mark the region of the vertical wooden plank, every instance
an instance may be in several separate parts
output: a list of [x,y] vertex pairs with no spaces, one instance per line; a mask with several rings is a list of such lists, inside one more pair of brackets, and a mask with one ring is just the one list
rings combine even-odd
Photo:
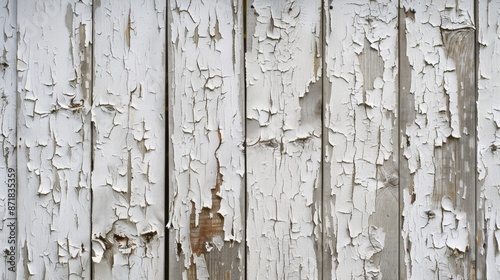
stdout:
[[169,279],[244,279],[245,250],[244,243],[244,129],[243,116],[244,112],[243,64],[243,39],[242,2],[234,0],[196,1],[170,1],[169,12],[169,91],[170,179],[169,195],[170,207],[170,245],[174,247],[169,251]]
[[247,227],[247,273],[249,279],[321,279],[321,235],[320,230],[321,208],[321,113],[322,96],[320,78],[321,72],[321,0],[277,1],[256,0],[248,2],[247,15],[247,51],[246,55],[247,115]]
[[500,2],[481,0],[478,4],[478,71],[477,132],[477,160],[478,182],[477,243],[477,279],[500,279],[500,253],[499,249],[500,239],[500,195],[499,191],[500,185],[500,97],[499,93],[500,83],[498,76],[500,72],[500,54],[498,48],[500,44]]
[[379,279],[383,277],[394,280],[398,274],[398,248],[399,232],[398,223],[398,173],[397,86],[398,65],[397,48],[398,1],[391,0],[383,1],[353,0],[349,1],[333,0],[325,0],[326,19],[325,66],[325,126],[324,145],[325,153],[324,176],[325,230],[324,275],[331,279]]
[[[444,186],[448,185],[449,193],[443,193],[439,195],[454,197],[458,209],[468,216],[465,226],[469,234],[468,245],[465,250],[466,255],[462,269],[467,270],[466,274],[471,280],[476,273],[476,211],[476,175],[474,171],[476,167],[475,157],[476,153],[476,103],[475,30],[471,28],[463,28],[447,30],[443,28],[442,33],[444,46],[447,56],[453,60],[455,64],[456,80],[445,72],[445,90],[448,95],[457,94],[456,98],[449,97],[449,106],[456,106],[457,119],[459,123],[460,139],[449,139],[446,145],[443,145],[442,154],[436,153],[437,159],[443,160],[437,166],[437,172],[443,174],[440,183]],[[473,12],[472,3],[468,2],[469,8]],[[474,20],[474,14],[470,14],[472,20]],[[457,218],[459,222],[461,216]],[[457,254],[456,250],[452,252]],[[439,194],[438,190],[435,195]]]
[[401,120],[402,138],[401,175],[403,208],[403,236],[404,274],[406,279],[470,279],[475,277],[475,231],[475,156],[475,107],[474,28],[474,9],[472,0],[449,1],[441,0],[432,0],[425,3],[404,0],[402,4],[405,20],[401,30],[403,39],[401,54],[401,115],[406,115]]
[[[411,69],[410,63],[407,55],[406,24],[406,20],[407,14],[400,4],[398,16],[399,27],[398,38],[399,38],[398,45],[399,67],[400,71],[399,80],[399,115],[398,119],[399,131],[399,147],[400,151],[399,156],[399,185],[400,189],[399,194],[399,210],[401,215],[404,207],[403,202],[403,189],[410,187],[411,176],[405,176],[405,174],[410,174],[407,160],[404,155],[403,147],[407,144],[407,140],[405,136],[405,125],[412,122],[415,118],[416,112],[415,114],[413,97],[410,92],[411,84],[411,76],[401,71],[403,69]],[[400,234],[399,240],[400,244],[399,249],[399,279],[407,279],[406,270],[406,265],[404,259],[405,253],[403,235]],[[399,218],[400,230],[404,221],[402,215]],[[410,10],[408,17],[412,15]]]
[[0,31],[2,35],[0,41],[0,152],[0,195],[0,217],[2,221],[0,225],[0,250],[4,253],[5,260],[0,262],[1,279],[5,280],[17,278],[15,272],[17,256],[16,232],[17,228],[16,213],[16,172],[17,168],[16,143],[16,112],[17,96],[16,92],[17,34],[17,1],[11,0],[9,1],[2,1],[0,5]]
[[92,110],[93,134],[93,160],[92,183],[93,198],[92,211],[92,243],[94,267],[93,274],[94,279],[164,279],[164,262],[165,222],[164,218],[165,196],[165,112],[165,49],[166,2],[162,0],[132,1],[102,0],[95,2],[94,19],[95,30],[94,35],[94,86]]
[[90,172],[90,125],[89,112],[90,108],[92,15],[91,1],[43,1],[19,0],[18,5],[18,55],[17,59],[19,101],[18,106],[18,184],[19,260],[17,268],[17,279],[73,279],[90,277],[90,194],[89,188]]

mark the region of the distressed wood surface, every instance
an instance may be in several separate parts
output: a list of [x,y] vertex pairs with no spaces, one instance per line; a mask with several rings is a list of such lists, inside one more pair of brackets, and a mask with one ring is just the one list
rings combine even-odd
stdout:
[[0,152],[0,217],[2,221],[0,228],[0,249],[6,256],[5,261],[0,262],[1,279],[6,280],[15,278],[16,258],[16,232],[17,222],[12,219],[16,217],[16,183],[17,158],[16,151],[16,129],[17,131],[16,112],[17,96],[16,91],[17,75],[16,68],[17,60],[16,56],[17,52],[17,2],[12,0],[0,2],[0,31],[3,35],[0,40]]
[[477,243],[477,279],[500,279],[500,254],[498,245],[500,241],[500,195],[499,191],[500,185],[500,159],[499,155],[500,141],[500,97],[499,93],[500,85],[499,72],[500,54],[498,50],[500,43],[500,2],[481,0],[478,4],[478,69],[477,128],[477,160],[478,182]]
[[244,175],[245,171],[244,150],[244,117],[243,58],[243,26],[241,1],[223,0],[206,2],[195,0],[189,3],[185,1],[170,1],[168,46],[169,50],[169,90],[170,180],[169,196],[170,218],[168,225],[170,229],[169,275],[170,279],[244,279],[245,250],[244,243]]
[[405,17],[404,28],[404,41],[400,50],[402,58],[400,72],[403,79],[401,85],[401,115],[407,114],[400,122],[402,134],[401,180],[403,211],[402,243],[401,253],[404,257],[403,279],[469,279],[475,276],[475,247],[475,176],[474,172],[475,134],[474,82],[475,78],[474,57],[474,12],[473,1],[446,1],[436,0],[427,2],[403,1],[401,7],[405,10],[400,15]]
[[398,162],[397,91],[397,11],[398,5],[397,1],[360,1],[325,1],[326,18],[325,61],[325,87],[324,184],[325,230],[324,247],[325,279],[379,279],[383,278],[393,279],[398,273],[398,242],[399,238],[398,219]]
[[321,73],[321,1],[263,1],[249,1],[247,8],[247,31],[246,75],[247,95],[246,106],[247,140],[247,278],[252,279],[319,279],[322,273],[320,220],[321,216],[321,111],[322,98],[320,77]]
[[[411,75],[404,75],[400,73],[399,78],[399,110],[400,114],[398,119],[399,137],[399,175],[406,174],[410,174],[407,159],[405,158],[403,148],[405,144],[401,141],[406,141],[406,137],[404,137],[404,125],[412,122],[415,118],[414,102],[410,93],[411,83]],[[406,51],[407,47],[406,32],[401,32],[402,30],[406,30],[406,12],[400,5],[399,14],[399,30],[398,35],[399,39],[398,43],[399,69],[411,69],[410,63]],[[399,242],[399,279],[406,279],[406,265],[404,261],[404,253],[400,250],[405,247],[403,237],[400,233]],[[399,176],[399,212],[401,216],[403,208],[403,193],[401,190],[406,187],[410,187],[411,176]],[[401,230],[404,221],[400,215],[399,225]]]
[[[246,0],[141,0],[3,0],[0,4],[0,170],[0,245],[5,260],[0,262],[1,279],[500,279],[500,217],[498,208],[500,181],[500,107],[499,88],[500,2],[487,0]],[[12,205],[17,188],[17,207]]]
[[92,107],[93,140],[92,203],[92,225],[93,279],[164,279],[165,272],[165,219],[164,215],[165,199],[165,147],[164,143],[166,122],[165,109],[165,77],[166,73],[165,54],[166,3],[162,0],[130,1],[102,0],[96,2],[94,8],[94,71]]
[[19,259],[17,267],[17,279],[62,279],[70,277],[77,279],[90,277],[90,156],[90,117],[91,63],[92,13],[90,1],[25,1],[18,1],[18,41],[17,64],[18,78],[17,87],[19,94],[17,131],[18,135],[18,229]]

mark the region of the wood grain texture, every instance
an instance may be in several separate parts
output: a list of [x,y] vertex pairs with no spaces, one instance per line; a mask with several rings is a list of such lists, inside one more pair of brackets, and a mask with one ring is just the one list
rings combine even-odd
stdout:
[[500,192],[500,156],[500,97],[499,90],[500,86],[499,73],[500,54],[497,49],[500,44],[500,17],[499,13],[500,5],[499,1],[490,1],[480,0],[478,4],[478,67],[477,132],[477,170],[478,174],[477,235],[477,279],[500,279],[500,254],[498,245],[500,241]]
[[0,250],[7,256],[5,261],[0,262],[1,280],[15,279],[16,256],[17,250],[15,242],[16,240],[15,228],[12,223],[17,211],[12,206],[16,201],[15,196],[16,192],[15,175],[15,170],[17,170],[16,137],[17,124],[16,117],[16,113],[17,95],[16,91],[17,85],[17,16],[17,1],[10,0],[1,2],[0,7],[0,31],[2,35],[0,41],[0,152],[0,196],[0,218],[2,221],[0,228]]
[[244,214],[244,124],[243,46],[243,11],[242,2],[229,0],[207,1],[169,1],[169,33],[168,37],[169,59],[169,97],[170,181],[169,196],[170,206],[170,236],[169,273],[170,279],[245,279]]
[[[399,146],[400,150],[399,157],[399,185],[400,189],[399,194],[399,212],[402,213],[403,207],[403,188],[410,188],[410,192],[412,192],[412,184],[409,184],[413,177],[411,176],[400,176],[403,174],[410,174],[407,158],[404,155],[404,148],[405,144],[401,141],[406,141],[406,137],[404,137],[404,128],[405,124],[411,123],[415,118],[416,113],[414,109],[414,100],[412,94],[410,93],[411,85],[411,75],[404,74],[400,70],[399,81],[399,110],[400,114],[398,120],[399,134]],[[407,54],[406,25],[406,13],[404,8],[399,8],[399,30],[398,35],[399,39],[398,44],[399,69],[411,69],[410,63]],[[402,235],[400,233],[399,244],[399,275],[398,279],[406,279],[406,265],[404,259],[404,240]],[[399,221],[400,231],[404,221],[400,215]],[[411,12],[407,14],[411,17]]]
[[[476,247],[475,243],[476,235],[476,219],[475,215],[476,205],[476,164],[474,159],[476,154],[476,108],[475,54],[475,30],[469,27],[453,30],[442,30],[445,53],[455,64],[454,72],[457,80],[446,78],[446,73],[444,85],[445,90],[449,96],[449,106],[456,106],[456,111],[459,131],[461,132],[460,139],[450,138],[441,150],[441,154],[436,152],[436,162],[442,161],[438,166],[437,173],[443,174],[440,181],[447,193],[436,192],[435,195],[450,196],[458,209],[467,215],[467,221],[466,226],[469,236],[463,267],[467,271],[466,276],[473,278],[476,273]],[[456,94],[456,99],[451,97]]]
[[[3,0],[0,4],[0,192],[0,245],[5,261],[0,261],[0,279],[430,279],[500,279],[500,157],[500,67],[500,2],[488,0],[166,0]],[[17,189],[17,212],[8,203]],[[16,231],[8,225],[17,218]],[[8,263],[15,250],[16,261]]]
[[246,70],[247,100],[246,104],[247,142],[247,278],[252,279],[321,279],[321,235],[320,230],[321,208],[321,112],[322,97],[320,77],[321,73],[321,1],[262,1],[248,1],[247,12],[247,39]]
[[92,106],[93,140],[92,202],[92,225],[93,279],[163,279],[166,272],[164,265],[165,223],[164,211],[165,203],[165,147],[164,143],[166,122],[165,109],[166,104],[165,85],[166,66],[165,57],[166,4],[164,0],[127,1],[101,0],[96,2],[94,8],[94,72]]
[[18,1],[18,53],[17,60],[19,101],[18,106],[18,192],[19,226],[18,230],[19,258],[17,269],[17,279],[78,279],[90,277],[90,159],[90,120],[91,63],[92,13],[91,1],[27,1]]
[[325,61],[325,133],[324,137],[325,151],[324,178],[325,187],[323,204],[325,208],[324,219],[325,227],[324,250],[325,276],[331,279],[380,279],[384,278],[393,279],[398,273],[398,224],[394,222],[398,220],[398,176],[397,81],[398,70],[397,65],[397,25],[398,5],[397,1],[325,1],[326,20]]
[[475,213],[474,209],[475,193],[474,157],[475,151],[475,114],[474,103],[475,97],[474,40],[474,16],[473,1],[438,1],[422,3],[411,1],[402,1],[403,15],[405,20],[403,34],[401,74],[401,115],[407,115],[400,121],[402,133],[401,182],[403,206],[402,251],[405,264],[403,274],[405,279],[469,279],[474,276],[475,248]]

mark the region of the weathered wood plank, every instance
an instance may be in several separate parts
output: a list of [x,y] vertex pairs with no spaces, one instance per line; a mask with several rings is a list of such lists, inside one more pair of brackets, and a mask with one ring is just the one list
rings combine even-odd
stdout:
[[246,57],[247,111],[247,249],[247,275],[249,279],[321,279],[321,235],[320,231],[321,207],[321,112],[322,97],[320,77],[321,73],[321,0],[275,1],[258,0],[248,1],[247,14],[247,52]]
[[499,77],[500,71],[500,54],[498,50],[500,43],[500,2],[494,1],[480,0],[478,4],[478,73],[477,130],[477,169],[478,173],[477,216],[477,279],[500,279],[500,253],[499,249],[500,239],[500,191],[500,159],[499,155],[500,141],[500,81]]
[[443,174],[440,183],[447,187],[449,193],[441,193],[442,196],[448,195],[454,199],[458,208],[468,216],[466,227],[469,233],[468,246],[465,253],[469,255],[464,260],[463,269],[468,270],[466,274],[469,278],[473,278],[476,271],[476,247],[475,243],[476,235],[475,229],[476,219],[476,176],[475,172],[476,168],[475,158],[476,152],[476,114],[475,43],[475,31],[471,28],[464,28],[455,30],[442,30],[444,46],[447,56],[452,59],[455,64],[456,80],[451,79],[450,75],[445,73],[444,87],[448,95],[457,94],[456,100],[449,99],[450,106],[456,106],[458,115],[459,129],[461,133],[460,139],[449,139],[441,150],[442,154],[436,153],[436,158],[442,160],[441,165],[437,165],[437,172]]
[[409,279],[469,279],[474,276],[475,226],[475,164],[474,160],[475,148],[475,110],[473,105],[475,101],[474,34],[474,9],[472,0],[455,1],[436,0],[423,3],[403,0],[402,4],[405,20],[401,30],[404,43],[400,51],[402,61],[400,72],[402,76],[401,91],[401,115],[406,115],[401,120],[402,139],[401,176],[403,208],[403,229],[404,278]]
[[18,217],[19,227],[18,232],[19,256],[17,279],[77,279],[90,277],[90,157],[90,118],[91,62],[92,14],[91,1],[43,1],[19,0],[18,5],[18,14],[17,23],[19,32],[17,61],[19,102],[18,117]]
[[[413,97],[410,92],[411,84],[411,75],[400,73],[399,78],[399,111],[400,115],[398,116],[399,134],[399,146],[400,150],[399,157],[399,209],[401,215],[403,207],[403,188],[411,187],[410,181],[412,180],[412,176],[401,176],[402,174],[410,174],[407,160],[404,155],[404,149],[406,140],[404,136],[405,129],[404,128],[405,124],[411,123],[415,118],[415,107]],[[399,69],[411,69],[410,63],[406,51],[407,47],[406,32],[406,14],[404,8],[399,8],[399,30],[398,35],[399,39],[398,44]],[[399,279],[406,279],[406,265],[404,259],[404,242],[403,237],[400,233],[399,242],[400,242],[399,251]],[[402,215],[399,218],[400,231],[404,221]]]
[[326,16],[325,67],[325,78],[324,83],[325,93],[324,146],[325,152],[324,175],[325,232],[324,245],[325,249],[323,258],[325,265],[324,275],[331,279],[379,279],[383,276],[389,279],[395,279],[398,274],[398,243],[399,237],[398,218],[398,172],[397,85],[398,66],[397,47],[398,2],[389,0],[375,2],[366,0],[332,1],[326,0],[325,5]]
[[17,100],[16,87],[17,79],[16,67],[17,61],[16,57],[17,53],[17,1],[11,0],[9,1],[2,1],[0,5],[0,31],[2,35],[0,41],[0,152],[0,195],[0,216],[1,220],[0,229],[0,249],[3,253],[5,257],[5,261],[0,262],[1,279],[6,280],[16,278],[15,270],[16,266],[16,234],[17,222],[13,220],[16,216],[16,172],[17,168],[16,141],[16,108]]
[[169,105],[169,116],[171,147],[170,176],[170,245],[177,245],[177,250],[171,250],[169,256],[170,278],[179,280],[182,276],[190,279],[244,279],[245,250],[244,243],[244,155],[243,151],[244,131],[243,115],[244,97],[242,72],[243,60],[242,42],[243,38],[242,1],[223,0],[205,3],[201,1],[181,2],[171,1],[169,9]]
[[164,265],[165,222],[164,218],[165,196],[165,149],[164,141],[166,126],[165,105],[165,79],[166,71],[165,56],[166,4],[164,0],[132,1],[102,0],[95,3],[94,12],[94,85],[92,109],[93,134],[92,209],[93,279],[163,279],[166,272]]

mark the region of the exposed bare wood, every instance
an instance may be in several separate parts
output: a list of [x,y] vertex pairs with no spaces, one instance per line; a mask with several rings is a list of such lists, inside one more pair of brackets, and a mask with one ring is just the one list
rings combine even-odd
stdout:
[[[399,105],[398,130],[399,134],[398,138],[400,151],[399,156],[399,212],[402,213],[403,207],[403,195],[402,188],[409,188],[409,192],[413,193],[413,185],[409,182],[412,180],[412,176],[400,176],[404,174],[410,174],[408,163],[408,161],[405,157],[403,147],[406,145],[402,142],[407,140],[404,136],[404,129],[405,125],[412,122],[415,118],[414,102],[412,94],[410,92],[412,75],[404,74],[400,70],[399,81]],[[399,39],[398,44],[399,69],[411,69],[410,63],[407,55],[406,24],[406,17],[413,17],[412,11],[405,12],[404,8],[399,8],[399,30],[398,35]],[[406,279],[406,267],[404,259],[404,242],[403,237],[400,233],[399,241],[400,243],[398,252],[399,258],[399,279]],[[402,224],[404,221],[400,215],[399,220],[399,229],[402,230]]]
[[0,279],[440,279],[500,279],[500,157],[500,48],[500,2],[488,0],[211,0],[3,0],[0,4],[0,182],[0,246],[5,260],[0,262]]
[[398,216],[398,168],[397,91],[397,1],[326,1],[325,6],[326,15],[325,76],[325,158],[324,173],[325,191],[324,195],[325,215],[325,245],[324,261],[329,268],[323,273],[332,279],[379,279],[383,278],[393,279],[398,273],[398,242],[399,231],[397,222]]
[[170,226],[169,278],[174,279],[241,279],[245,277],[244,216],[244,126],[243,52],[242,47],[243,37],[242,2],[226,0],[204,2],[197,1],[170,1],[168,46],[169,50],[169,93],[170,177],[169,199],[170,203]]
[[165,197],[165,121],[165,76],[166,72],[165,53],[166,4],[164,0],[129,1],[113,0],[103,0],[95,2],[94,13],[94,87],[92,103],[93,143],[93,158],[92,189],[93,193],[92,222],[93,279],[164,279],[165,271],[164,263],[165,221],[164,217]]
[[438,0],[425,3],[410,1],[402,1],[404,24],[403,34],[402,63],[400,70],[402,76],[401,91],[401,115],[407,115],[400,120],[402,133],[401,140],[403,158],[401,158],[401,175],[403,208],[403,235],[404,273],[406,279],[469,279],[474,276],[474,239],[475,215],[474,208],[475,180],[473,159],[475,152],[474,141],[475,137],[474,80],[474,16],[473,1],[450,1]]
[[320,78],[321,70],[321,1],[262,1],[249,1],[247,11],[247,50],[246,72],[247,94],[247,206],[247,275],[249,279],[321,279],[321,234],[320,230],[321,208],[321,109],[322,99]]

